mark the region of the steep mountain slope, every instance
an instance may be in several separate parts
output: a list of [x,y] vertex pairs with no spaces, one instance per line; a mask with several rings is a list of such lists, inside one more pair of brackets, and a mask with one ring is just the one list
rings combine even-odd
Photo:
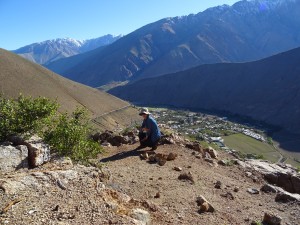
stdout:
[[[243,0],[231,6],[225,5],[209,9],[196,15],[163,19],[143,27],[122,38],[96,54],[75,63],[76,65],[70,68],[56,67],[56,62],[48,66],[54,71],[68,78],[95,87],[115,81],[124,81],[159,75],[184,70],[202,64],[224,62],[242,62],[260,59],[280,52],[289,50],[300,46],[300,1],[290,0],[283,1],[265,0]],[[69,58],[64,64],[72,64],[73,59]]]
[[77,40],[69,38],[50,40],[38,43],[34,43],[23,47],[13,51],[15,53],[33,62],[40,64],[48,64],[59,59],[61,59],[82,53],[95,49],[102,46],[108,45],[119,39],[121,36],[106,35],[101,37],[93,39],[85,40]]
[[147,104],[172,105],[178,107],[197,108],[219,110],[244,115],[276,125],[281,126],[293,132],[299,133],[300,129],[300,48],[298,48],[284,53],[255,62],[230,64],[232,63],[204,65],[185,71],[154,78],[150,78],[134,82],[125,86],[112,89],[110,93],[132,102]]
[[[60,111],[73,111],[78,106],[82,106],[88,109],[92,118],[96,118],[104,114],[127,107],[128,103],[108,94],[64,78],[40,66],[12,53],[2,49],[0,49],[0,93],[7,97],[17,97],[20,93],[36,97],[39,96],[44,96],[53,99],[57,99],[61,106]],[[122,110],[118,111],[120,115],[114,115],[114,119],[118,119],[118,116],[122,116],[122,120],[116,122],[120,123],[125,122],[126,115],[131,115],[132,110],[128,109],[123,111]]]

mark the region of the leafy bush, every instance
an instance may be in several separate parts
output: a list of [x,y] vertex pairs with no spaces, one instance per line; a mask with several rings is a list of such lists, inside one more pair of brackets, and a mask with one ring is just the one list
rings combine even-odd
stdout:
[[44,140],[54,149],[61,155],[68,156],[77,161],[85,162],[87,159],[96,157],[102,150],[101,146],[96,142],[88,138],[91,131],[91,128],[88,123],[87,114],[85,110],[81,109],[77,109],[71,116],[65,113],[58,116],[58,117],[48,128],[44,133]]
[[86,162],[89,158],[94,157],[102,151],[100,145],[89,138],[91,132],[91,128],[88,124],[87,112],[82,109],[78,109],[69,116],[67,113],[62,114],[58,114],[57,110],[59,106],[56,101],[54,101],[41,97],[33,99],[32,97],[25,97],[21,95],[16,99],[7,99],[0,96],[0,141],[6,140],[9,136],[16,135],[24,137],[28,137],[34,134],[40,135],[51,147],[61,155],[68,156],[77,161]]
[[27,136],[31,135],[39,131],[56,112],[58,108],[58,104],[54,101],[41,97],[33,99],[32,97],[25,97],[21,95],[15,100],[13,99],[6,99],[0,96],[0,141],[4,140],[8,137],[12,135],[16,135]]

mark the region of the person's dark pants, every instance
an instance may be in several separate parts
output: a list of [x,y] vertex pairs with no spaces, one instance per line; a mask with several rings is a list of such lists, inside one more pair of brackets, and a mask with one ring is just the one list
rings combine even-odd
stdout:
[[150,137],[149,137],[144,141],[140,141],[142,140],[146,137],[146,133],[142,132],[139,132],[139,133],[138,137],[139,135],[140,145],[143,147],[152,147],[153,149],[155,148],[156,150],[159,140],[160,139],[156,140],[158,141],[152,142]]

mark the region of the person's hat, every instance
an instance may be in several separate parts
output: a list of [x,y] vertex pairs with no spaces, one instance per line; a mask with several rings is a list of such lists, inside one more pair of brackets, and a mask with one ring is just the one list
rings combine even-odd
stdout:
[[139,114],[139,115],[143,115],[144,114],[149,115],[150,113],[148,109],[149,108],[142,108]]

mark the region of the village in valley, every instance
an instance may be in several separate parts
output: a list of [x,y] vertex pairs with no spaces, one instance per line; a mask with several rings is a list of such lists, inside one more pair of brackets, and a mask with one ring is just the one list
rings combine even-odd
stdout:
[[[156,119],[163,131],[167,132],[170,130],[176,131],[180,135],[193,140],[199,141],[203,145],[208,145],[230,152],[239,152],[239,149],[234,149],[226,145],[225,137],[237,134],[243,135],[258,141],[264,143],[273,147],[271,138],[266,135],[266,130],[263,130],[263,125],[259,130],[259,124],[255,124],[255,127],[246,123],[244,124],[230,121],[228,117],[220,117],[215,115],[198,112],[193,112],[184,110],[160,108],[151,108],[152,115]],[[247,157],[252,158],[262,158],[262,155],[258,154],[246,154]]]

